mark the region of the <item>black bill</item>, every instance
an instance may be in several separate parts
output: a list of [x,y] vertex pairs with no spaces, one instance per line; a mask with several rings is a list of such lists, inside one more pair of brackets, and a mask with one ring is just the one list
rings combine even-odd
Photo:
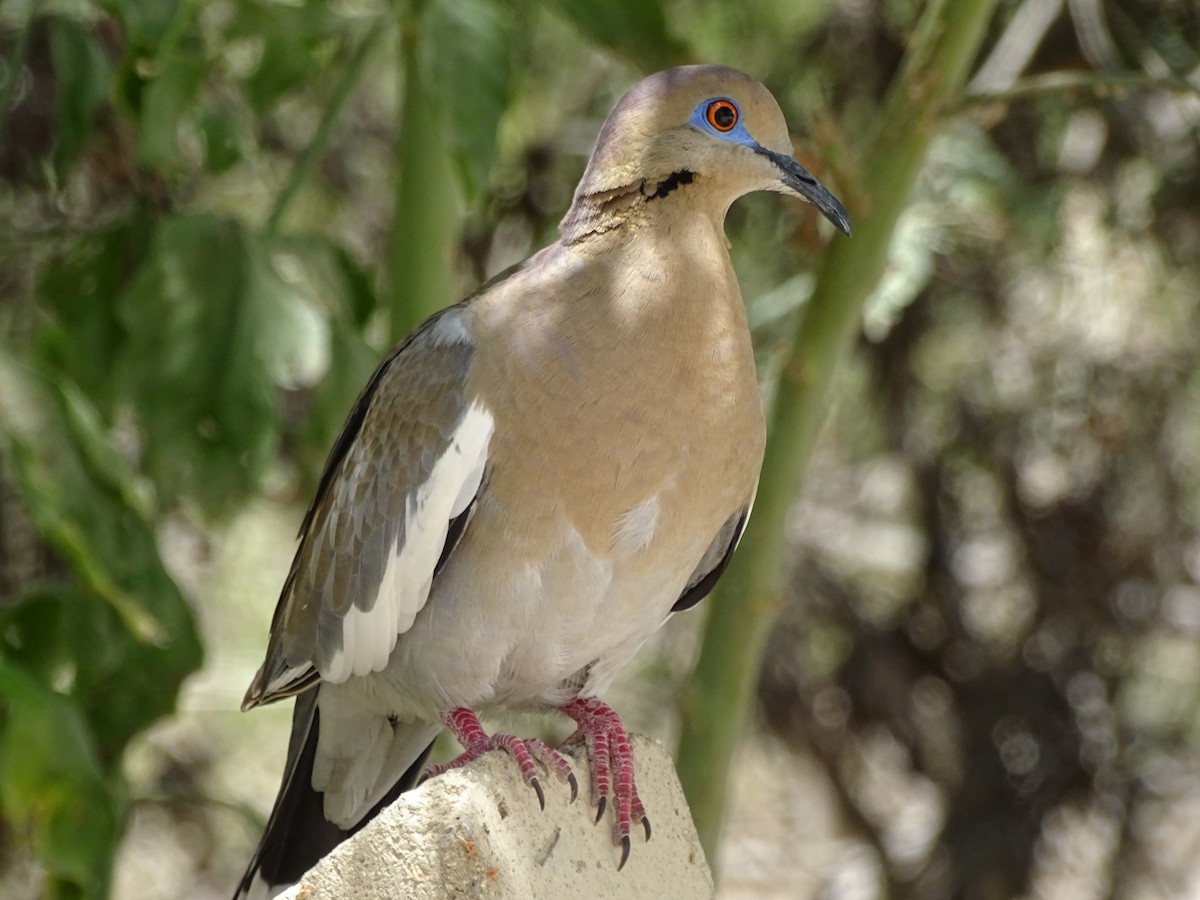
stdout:
[[773,162],[781,173],[780,181],[805,199],[820,212],[836,227],[847,236],[851,236],[851,224],[847,213],[841,202],[801,165],[790,157],[770,150],[755,143],[753,149]]

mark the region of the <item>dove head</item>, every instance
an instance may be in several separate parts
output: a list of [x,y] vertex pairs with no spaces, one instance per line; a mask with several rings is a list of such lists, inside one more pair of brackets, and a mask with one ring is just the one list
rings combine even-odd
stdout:
[[841,203],[793,158],[788,128],[777,101],[763,85],[741,71],[723,66],[707,65],[672,68],[643,79],[624,95],[607,118],[563,226],[564,233],[587,212],[614,198],[628,198],[636,191],[648,199],[703,197],[722,216],[735,199],[753,191],[773,191],[797,196],[814,206],[841,231],[850,235],[849,217]]

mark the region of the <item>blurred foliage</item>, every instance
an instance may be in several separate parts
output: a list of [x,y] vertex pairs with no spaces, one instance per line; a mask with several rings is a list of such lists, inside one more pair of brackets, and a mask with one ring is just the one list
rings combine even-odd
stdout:
[[[925,4],[911,0],[520,2],[449,0],[339,2],[66,0],[33,4],[0,1],[0,838],[0,868],[39,858],[34,891],[46,896],[103,896],[132,803],[122,761],[131,740],[173,711],[180,685],[202,658],[196,613],[162,558],[165,525],[182,520],[200,532],[229,518],[272,483],[304,498],[349,405],[386,343],[414,319],[550,240],[603,114],[638,74],[694,58],[749,69],[773,88],[798,133],[797,155],[864,216],[862,148]],[[1087,814],[1109,825],[1104,871],[1121,897],[1148,881],[1184,878],[1154,846],[1181,793],[1200,790],[1196,718],[1200,565],[1200,384],[1197,365],[1200,230],[1196,87],[1200,20],[1189,4],[1156,0],[1007,0],[992,24],[969,96],[949,111],[918,191],[901,220],[858,347],[835,381],[839,408],[817,452],[794,530],[796,565],[758,689],[764,721],[791,744],[823,761],[850,830],[873,850],[893,894],[911,896],[1009,897],[1050,876],[1063,816]],[[767,197],[737,205],[729,230],[765,373],[775,373],[800,316],[822,242],[812,216]],[[932,804],[924,839],[896,831],[912,794]]]
[[[1200,810],[1189,799],[1200,784],[1200,616],[1200,101],[1183,78],[1200,64],[1200,15],[1177,4],[1050,4],[1041,25],[1030,21],[1031,3],[1010,4],[958,119],[939,136],[892,243],[890,268],[868,307],[863,337],[840,379],[837,408],[807,477],[805,496],[793,513],[795,561],[784,613],[772,635],[759,684],[760,711],[772,732],[821,761],[849,827],[879,866],[883,894],[910,897],[1168,897],[1193,895]],[[1138,82],[1175,90],[1129,90]]]

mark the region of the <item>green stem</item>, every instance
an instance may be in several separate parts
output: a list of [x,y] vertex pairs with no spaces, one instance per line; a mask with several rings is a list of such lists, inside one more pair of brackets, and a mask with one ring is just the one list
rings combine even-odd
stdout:
[[403,80],[400,112],[400,142],[396,162],[394,217],[389,255],[391,335],[396,341],[428,315],[453,301],[455,284],[453,258],[460,220],[460,192],[453,166],[441,134],[442,123],[426,93],[419,58],[417,20],[410,20],[401,28],[400,47]]
[[835,239],[826,256],[808,308],[793,343],[770,414],[770,433],[755,510],[739,549],[711,602],[702,648],[684,707],[677,767],[706,853],[715,870],[730,764],[747,722],[766,639],[784,595],[785,522],[830,402],[829,393],[838,361],[850,345],[859,325],[862,307],[883,272],[894,227],[917,179],[928,145],[943,120],[946,106],[958,96],[995,4],[995,0],[939,0],[928,6],[913,36],[905,61],[885,100],[878,128],[864,161],[865,185],[852,193],[857,214],[854,240]]
[[276,234],[283,217],[302,184],[306,181],[328,144],[334,124],[340,115],[358,83],[373,49],[384,29],[381,24],[376,27],[371,27],[355,49],[323,113],[314,136],[293,164],[283,187],[277,196],[265,224],[265,230],[268,235]]

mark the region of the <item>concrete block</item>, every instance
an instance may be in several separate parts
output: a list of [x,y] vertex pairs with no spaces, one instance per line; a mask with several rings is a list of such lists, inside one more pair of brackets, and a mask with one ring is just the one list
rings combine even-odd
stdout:
[[443,774],[405,795],[314,867],[301,882],[282,895],[287,900],[395,900],[441,900],[460,897],[493,900],[540,900],[544,898],[681,898],[712,898],[715,888],[669,755],[651,739],[634,735],[638,789],[654,830],[649,843],[636,823],[631,855],[623,870],[617,870],[621,850],[612,842],[612,804],[599,824],[594,823],[588,766],[581,747],[568,752],[580,787],[578,801],[569,804],[569,787],[547,772],[538,776],[546,793],[546,810],[540,810],[534,791],[522,781],[512,758],[494,751],[462,769]]

